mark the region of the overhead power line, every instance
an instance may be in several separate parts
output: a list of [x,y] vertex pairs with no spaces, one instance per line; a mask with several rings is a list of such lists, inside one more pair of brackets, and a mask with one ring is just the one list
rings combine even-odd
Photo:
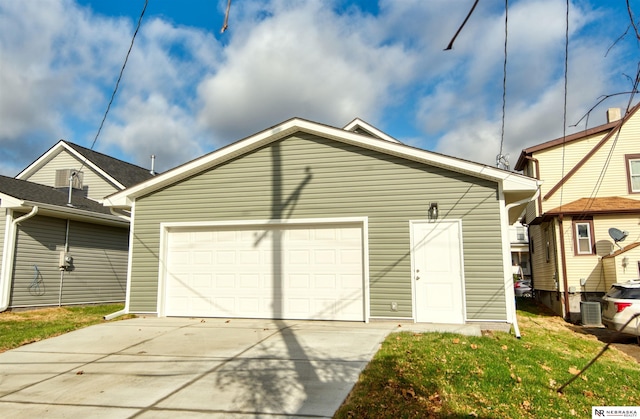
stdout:
[[502,113],[501,126],[501,136],[499,153],[496,160],[497,167],[503,165],[505,169],[509,170],[509,165],[508,158],[504,156],[503,151],[505,132],[506,102],[507,76],[507,65],[508,27],[508,11],[509,7],[508,0],[505,0],[505,12],[504,35],[504,49],[503,72]]
[[113,92],[99,127],[95,137],[92,144],[90,148],[93,149],[94,146],[100,134],[116,94],[132,49],[144,15],[148,4],[148,0],[145,0],[145,3],[141,13],[134,33],[132,37],[131,42],[123,63]]
[[480,0],[475,0],[475,1],[466,17],[445,49],[446,50],[451,50],[456,39],[459,34],[469,19],[473,12],[479,1]]
[[225,16],[222,28],[221,29],[221,33],[224,33],[228,28],[228,20],[230,12],[231,2],[231,0],[228,0],[227,6],[226,9]]
[[[90,148],[92,151],[98,139],[107,117],[117,92],[125,69],[137,35],[148,4],[148,0],[145,0],[144,5],[138,20],[136,28],[133,34],[129,48],[126,54],[125,59],[121,68],[112,94],[98,129]],[[78,171],[79,173],[86,163],[87,158],[86,157]]]

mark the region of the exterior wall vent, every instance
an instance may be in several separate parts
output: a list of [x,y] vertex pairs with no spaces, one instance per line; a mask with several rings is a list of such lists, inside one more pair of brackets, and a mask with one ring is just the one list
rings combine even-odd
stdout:
[[56,169],[55,186],[57,188],[68,188],[69,184],[69,180],[72,174],[72,173],[76,173],[73,180],[72,188],[82,190],[83,188],[83,172],[79,172],[74,169],[61,169],[57,170]]
[[583,325],[596,326],[602,326],[601,317],[601,307],[599,302],[582,301],[580,304],[581,318],[581,322]]

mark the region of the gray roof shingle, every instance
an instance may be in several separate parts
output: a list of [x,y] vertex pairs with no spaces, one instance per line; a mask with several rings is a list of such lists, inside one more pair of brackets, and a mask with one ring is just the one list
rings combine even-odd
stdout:
[[70,142],[63,141],[69,146],[88,160],[97,166],[127,188],[134,185],[147,180],[153,177],[149,170],[123,161],[115,158],[86,148]]
[[[0,175],[0,193],[10,196],[19,200],[24,200],[36,203],[67,207],[68,199],[68,188],[55,188],[30,182]],[[83,191],[78,190],[73,192],[71,201],[73,208],[77,209],[104,214],[110,214],[110,210],[97,202],[83,196]]]

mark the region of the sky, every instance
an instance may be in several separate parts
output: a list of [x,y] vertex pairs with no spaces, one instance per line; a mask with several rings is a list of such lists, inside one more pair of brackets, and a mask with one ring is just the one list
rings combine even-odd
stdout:
[[[606,108],[627,108],[631,97],[615,94],[632,90],[640,56],[635,34],[626,30],[630,22],[625,1],[574,0],[570,2],[565,116],[565,62],[566,0],[510,0],[508,10],[506,91],[504,87],[505,1],[481,0],[449,51],[444,50],[469,12],[474,0],[232,0],[227,30],[221,34],[227,0],[150,0],[113,102],[99,136],[98,131],[113,92],[145,0],[0,0],[0,174],[13,177],[62,139],[149,168],[151,154],[156,155],[156,171],[164,171],[291,118],[299,117],[341,128],[358,117],[408,145],[494,166],[500,149],[514,166],[522,149],[606,122]],[[613,95],[588,114],[604,95]],[[640,12],[639,1],[630,0],[634,11]]]

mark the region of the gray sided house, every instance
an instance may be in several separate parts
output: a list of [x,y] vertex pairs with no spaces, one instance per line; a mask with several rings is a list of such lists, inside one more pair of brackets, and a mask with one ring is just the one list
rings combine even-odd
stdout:
[[407,146],[357,119],[342,129],[295,118],[244,139],[107,198],[104,205],[132,211],[132,224],[126,312],[155,314],[163,316],[233,317],[367,321],[388,318],[437,323],[461,323],[477,321],[513,322],[515,316],[508,228],[535,194],[538,182],[517,174]]
[[152,177],[148,170],[121,161],[67,142],[61,141],[14,178],[0,176],[0,311],[18,308],[114,302],[124,301],[126,293],[126,278],[128,254],[129,219],[124,213],[115,213],[99,202],[102,197]]

